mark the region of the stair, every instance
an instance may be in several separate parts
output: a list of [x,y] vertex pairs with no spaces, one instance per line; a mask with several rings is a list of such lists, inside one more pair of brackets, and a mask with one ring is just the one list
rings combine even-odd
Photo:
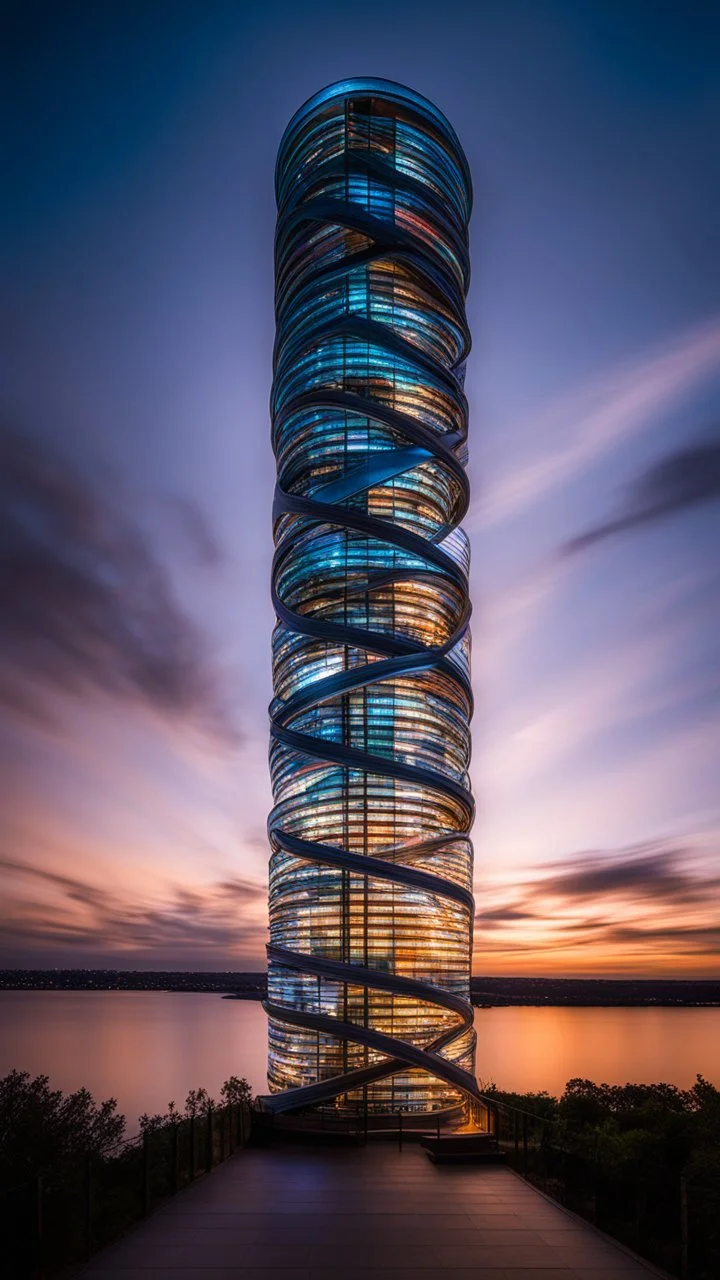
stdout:
[[426,1137],[422,1139],[422,1146],[429,1158],[435,1163],[505,1163],[505,1153],[500,1150],[496,1137],[492,1134],[484,1132],[448,1133],[439,1137]]

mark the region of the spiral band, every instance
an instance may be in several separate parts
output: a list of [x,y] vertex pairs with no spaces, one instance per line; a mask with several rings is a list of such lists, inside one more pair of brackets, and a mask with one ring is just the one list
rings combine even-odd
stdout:
[[283,137],[277,166],[276,303],[277,326],[272,407],[278,478],[275,496],[272,596],[278,622],[274,634],[270,756],[275,806],[270,816],[269,1083],[268,1108],[278,1112],[312,1105],[424,1112],[458,1106],[467,1095],[477,1096],[469,983],[473,912],[471,827],[474,809],[467,776],[470,748],[468,546],[460,525],[468,503],[466,464],[467,406],[462,386],[469,341],[463,303],[469,280],[467,233],[472,191],[464,156],[448,123],[428,100],[390,82],[361,80],[330,86],[299,111]]

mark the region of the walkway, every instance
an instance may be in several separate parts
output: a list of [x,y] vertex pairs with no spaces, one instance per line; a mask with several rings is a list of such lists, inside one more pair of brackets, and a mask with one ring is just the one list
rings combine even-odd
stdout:
[[99,1254],[82,1273],[82,1280],[223,1280],[649,1280],[658,1274],[547,1200],[503,1166],[434,1166],[417,1145],[370,1144],[364,1149],[282,1145],[244,1150],[177,1196],[122,1241]]

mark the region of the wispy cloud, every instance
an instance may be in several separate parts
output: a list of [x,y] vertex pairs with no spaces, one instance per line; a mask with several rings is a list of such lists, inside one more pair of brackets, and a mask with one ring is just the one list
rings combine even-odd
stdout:
[[[114,699],[138,703],[164,716],[189,720],[216,738],[233,739],[236,735],[223,710],[218,675],[205,635],[177,601],[168,575],[141,528],[132,521],[108,483],[89,479],[78,466],[31,438],[6,429],[0,433],[0,595],[0,696],[6,709],[27,718],[46,717],[46,694],[78,696],[101,692]],[[195,541],[202,543],[206,563],[216,548],[199,512],[183,507],[185,523],[193,526]]]
[[207,515],[195,501],[184,495],[168,495],[165,500],[166,508],[173,523],[194,561],[204,568],[216,568],[224,563],[225,555],[215,532],[211,525]]
[[549,494],[627,439],[643,431],[654,418],[685,395],[716,368],[720,359],[720,319],[683,335],[672,344],[604,376],[546,408],[528,427],[526,435],[543,443],[542,451],[510,474],[497,480],[468,514],[466,526],[470,532],[516,515]]
[[611,537],[663,519],[682,511],[720,499],[720,442],[709,441],[675,451],[656,463],[631,484],[625,501],[616,515],[570,540],[561,549],[561,555],[573,555]]
[[542,971],[571,974],[614,972],[712,975],[720,969],[717,946],[720,935],[720,910],[711,911],[720,891],[720,875],[717,870],[717,846],[711,856],[701,839],[682,841],[656,841],[615,850],[595,850],[540,864],[511,882],[482,884],[475,891],[478,900],[475,969],[487,971],[495,964],[517,971]]
[[697,854],[693,849],[682,845],[654,842],[617,851],[595,851],[578,855],[570,859],[541,864],[539,878],[525,886],[537,897],[570,900],[587,899],[594,901],[601,897],[620,897],[646,903],[648,898],[660,898],[674,906],[700,903],[720,887],[720,875],[708,877],[699,873]]
[[[507,705],[486,724],[479,770],[479,785],[509,796],[540,776],[546,778],[560,766],[577,767],[582,753],[602,743],[613,743],[612,756],[623,756],[625,735],[631,735],[636,760],[645,748],[663,746],[687,753],[691,749],[686,736],[700,716],[699,708],[711,705],[720,690],[720,661],[715,647],[688,662],[697,633],[718,626],[718,575],[714,568],[704,572],[699,569],[675,578],[637,604],[631,625],[627,623],[610,648],[603,644],[574,657],[574,661],[559,665],[520,700],[508,699]],[[662,741],[658,742],[651,727],[664,717]],[[595,774],[595,789],[603,784]],[[621,757],[624,771],[629,763]],[[571,805],[564,799],[566,813]]]
[[630,482],[623,501],[614,515],[568,540],[528,570],[518,580],[510,583],[487,600],[483,617],[484,628],[478,642],[489,650],[506,651],[513,641],[525,634],[534,617],[551,603],[566,583],[580,553],[605,540],[666,519],[682,512],[720,500],[720,440],[710,438],[672,451]]
[[0,860],[5,888],[0,916],[6,962],[16,965],[49,963],[69,966],[102,963],[108,967],[136,964],[142,967],[234,967],[239,957],[260,956],[266,928],[265,919],[266,887],[232,874],[206,885],[167,885],[163,894],[144,895],[140,886],[134,894],[28,861],[6,858]]

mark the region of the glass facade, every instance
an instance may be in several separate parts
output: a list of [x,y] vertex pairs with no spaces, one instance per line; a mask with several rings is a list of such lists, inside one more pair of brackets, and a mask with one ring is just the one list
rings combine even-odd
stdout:
[[467,405],[462,386],[469,339],[464,309],[469,273],[467,228],[472,196],[467,163],[448,121],[427,99],[389,81],[353,80],[332,86],[313,97],[293,118],[282,140],[277,164],[276,337],[272,399],[273,443],[277,464],[272,589],[275,612],[270,762],[275,806],[270,816],[269,1106],[277,1112],[311,1104],[342,1111],[425,1112],[456,1108],[477,1091],[469,984],[473,918],[471,825],[474,811],[467,774],[470,750],[468,543],[460,524],[469,503],[466,473]]

